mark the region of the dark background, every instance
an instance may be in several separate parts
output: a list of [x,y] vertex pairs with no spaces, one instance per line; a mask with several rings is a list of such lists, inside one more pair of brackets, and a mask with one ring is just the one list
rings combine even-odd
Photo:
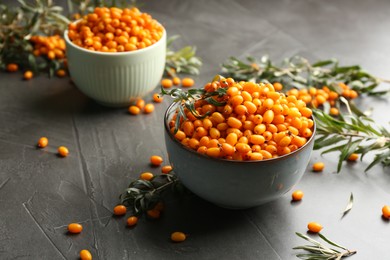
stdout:
[[[314,152],[309,166],[302,180],[295,188],[304,190],[305,196],[301,203],[290,203],[290,193],[276,201],[249,210],[233,211],[220,208],[193,196],[167,196],[165,211],[160,220],[152,221],[142,218],[133,230],[126,227],[126,218],[112,218],[112,209],[118,202],[118,196],[143,170],[159,173],[160,169],[150,167],[148,162],[150,155],[159,154],[168,160],[163,139],[163,114],[170,101],[167,97],[162,104],[157,104],[155,112],[149,115],[130,116],[125,109],[113,109],[102,107],[86,97],[71,84],[69,79],[49,78],[45,75],[23,82],[21,73],[0,73],[0,259],[77,259],[80,249],[89,249],[96,259],[295,259],[295,252],[292,247],[306,243],[296,236],[295,231],[305,233],[307,222],[316,221],[324,226],[323,235],[359,252],[350,259],[390,259],[388,252],[390,223],[381,217],[381,206],[390,203],[390,170],[378,166],[366,173],[364,169],[370,161],[370,156],[362,162],[346,163],[341,173],[336,174],[337,153],[321,157],[319,152]],[[149,12],[166,27],[169,37],[178,33],[182,37],[175,42],[175,46],[195,45],[204,64],[200,76],[195,78],[197,87],[201,87],[220,71],[220,64],[230,56],[244,57],[249,54],[260,56],[268,53],[275,62],[299,53],[311,60],[337,58],[345,65],[359,64],[374,75],[389,78],[390,58],[390,2],[385,0],[365,1],[317,1],[311,0],[279,1],[188,1],[144,0],[141,10]],[[373,117],[379,123],[388,127],[389,118],[389,98],[360,97],[359,105],[362,110],[374,108]],[[82,222],[85,231],[78,235],[66,235],[66,226],[71,222]],[[185,242],[177,244],[170,242],[170,233],[178,230],[190,234]],[[340,218],[352,191],[355,198],[354,206],[347,216]],[[311,164],[320,160],[327,166],[322,173],[313,173],[310,169]],[[57,158],[56,150],[62,144],[70,149],[70,157]],[[42,136],[49,137],[49,146],[41,151],[36,148],[36,142]]]

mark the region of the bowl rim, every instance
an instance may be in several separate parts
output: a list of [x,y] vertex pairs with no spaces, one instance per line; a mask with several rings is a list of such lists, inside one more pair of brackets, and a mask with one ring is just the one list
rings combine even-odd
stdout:
[[[117,56],[134,55],[142,53],[150,50],[157,47],[162,44],[163,40],[166,42],[164,39],[166,38],[166,32],[165,27],[160,24],[162,26],[163,30],[163,34],[161,38],[156,42],[153,44],[142,49],[132,50],[134,51],[115,52],[111,52],[93,51],[79,46],[75,44],[70,40],[68,36],[68,31],[70,30],[66,29],[64,32],[64,38],[66,42],[67,43],[71,46],[80,51],[81,51],[92,54],[106,56]],[[76,23],[82,20],[81,19],[76,21],[74,22]]]
[[184,149],[192,153],[196,156],[209,160],[217,162],[221,162],[235,164],[244,164],[248,163],[257,164],[266,164],[287,159],[287,158],[291,157],[300,152],[308,146],[314,141],[316,132],[316,123],[313,115],[310,117],[313,121],[313,130],[312,135],[305,144],[296,150],[285,155],[279,156],[279,157],[261,160],[254,160],[252,161],[248,160],[242,161],[236,160],[232,160],[220,158],[216,158],[212,157],[199,153],[196,151],[187,147],[180,142],[172,135],[170,131],[168,119],[173,110],[174,107],[180,105],[174,102],[169,105],[164,114],[164,128],[166,133],[173,142],[177,144]]

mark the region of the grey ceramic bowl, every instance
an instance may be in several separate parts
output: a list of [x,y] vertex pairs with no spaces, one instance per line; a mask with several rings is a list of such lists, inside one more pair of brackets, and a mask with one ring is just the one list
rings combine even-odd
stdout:
[[166,31],[164,30],[162,38],[154,44],[143,49],[125,52],[112,53],[93,51],[80,47],[71,42],[68,36],[68,31],[65,31],[64,36],[66,43],[67,57],[70,74],[77,87],[86,95],[91,98],[104,105],[114,107],[124,107],[129,105],[133,99],[142,97],[154,89],[159,83],[164,72],[166,53]]
[[280,197],[290,190],[302,177],[309,162],[314,143],[315,125],[312,136],[305,145],[290,154],[271,159],[260,161],[236,161],[212,158],[198,153],[186,147],[176,140],[170,132],[168,122],[173,115],[177,106],[173,103],[167,110],[164,117],[165,135],[165,141],[170,163],[181,181],[188,189],[200,197],[206,200],[222,207],[234,209],[242,209],[254,207],[276,199]]

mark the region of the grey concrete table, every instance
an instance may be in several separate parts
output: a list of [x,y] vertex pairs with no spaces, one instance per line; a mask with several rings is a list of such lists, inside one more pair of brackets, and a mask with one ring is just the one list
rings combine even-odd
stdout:
[[[335,174],[337,154],[321,157],[319,151],[313,154],[311,163],[321,160],[327,165],[323,173],[313,173],[308,169],[302,180],[296,187],[306,192],[302,203],[292,204],[288,194],[276,201],[246,211],[232,211],[220,208],[193,196],[168,196],[165,211],[161,219],[155,222],[142,218],[135,229],[126,228],[125,218],[112,218],[112,207],[118,203],[118,195],[143,171],[148,170],[158,173],[159,168],[150,168],[148,161],[150,155],[159,154],[168,160],[163,139],[162,115],[169,103],[167,98],[152,114],[134,117],[130,116],[125,109],[111,109],[100,106],[86,97],[66,79],[50,79],[43,75],[30,81],[21,81],[21,75],[0,72],[0,259],[77,259],[79,250],[87,248],[96,259],[295,259],[292,247],[303,244],[303,240],[295,236],[296,231],[305,233],[308,221],[316,221],[324,224],[324,234],[358,252],[352,259],[390,259],[388,251],[390,223],[381,218],[381,209],[384,204],[390,204],[390,171],[379,166],[365,173],[366,161],[346,165],[340,174]],[[196,45],[204,63],[200,77],[194,78],[200,87],[219,72],[221,63],[231,55],[243,57],[248,54],[259,56],[267,53],[276,61],[299,53],[313,60],[333,57],[338,58],[346,65],[359,64],[375,75],[390,77],[390,0],[363,1],[302,1],[171,1],[144,1],[143,10],[149,12],[166,27],[169,35],[181,34],[176,46]],[[373,107],[375,120],[388,127],[389,118],[389,100],[363,97],[360,103],[362,109]],[[176,244],[170,242],[169,234],[177,229],[189,234],[187,242]],[[66,225],[71,222],[81,222],[85,229],[80,235],[66,235]],[[346,217],[340,218],[352,191],[355,197],[354,207]],[[59,144],[67,146],[71,152],[69,158],[56,157],[56,148]],[[48,136],[50,143],[49,147],[41,151],[35,146],[39,136]]]

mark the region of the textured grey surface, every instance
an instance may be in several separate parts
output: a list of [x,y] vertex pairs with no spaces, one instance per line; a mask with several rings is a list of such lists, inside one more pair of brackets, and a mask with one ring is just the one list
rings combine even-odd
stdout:
[[[21,81],[21,75],[0,72],[0,259],[77,259],[79,250],[87,247],[97,259],[295,259],[294,252],[291,248],[304,242],[294,235],[296,231],[305,233],[308,221],[317,221],[324,225],[323,234],[359,252],[350,259],[388,259],[388,237],[390,233],[390,223],[381,218],[381,206],[390,203],[390,171],[379,166],[365,174],[366,161],[346,165],[340,174],[335,174],[337,156],[333,154],[322,158],[318,152],[313,153],[311,163],[321,159],[327,166],[323,173],[312,173],[309,168],[297,187],[305,192],[304,201],[291,205],[289,194],[276,201],[246,211],[231,211],[219,208],[193,196],[174,197],[168,195],[166,209],[161,219],[157,221],[141,219],[136,228],[126,229],[125,218],[112,218],[111,208],[118,203],[118,194],[143,171],[159,172],[159,168],[150,168],[148,161],[149,155],[160,154],[168,161],[163,138],[163,113],[169,103],[167,97],[152,114],[133,117],[127,114],[126,109],[111,109],[100,106],[83,95],[65,79],[49,79],[43,75],[30,81]],[[280,1],[145,1],[143,10],[149,12],[166,27],[169,35],[181,34],[176,46],[196,45],[204,63],[201,74],[196,80],[200,87],[219,71],[219,64],[231,55],[243,57],[248,54],[259,55],[267,54],[277,60],[299,53],[311,59],[337,57],[345,64],[360,64],[369,71],[381,77],[389,77],[390,59],[390,2],[385,0],[365,1],[316,1],[312,0]],[[363,97],[360,103],[362,109],[373,107],[375,120],[388,127],[389,119],[389,100]],[[176,245],[170,242],[169,234],[177,229],[189,234],[188,241]],[[66,234],[66,225],[71,222],[82,222],[85,230],[79,235],[71,236]],[[352,191],[355,197],[354,207],[348,215],[341,220],[341,214]],[[40,136],[49,137],[49,147],[39,151],[35,145]],[[70,149],[70,157],[57,158],[56,149],[61,144]]]

